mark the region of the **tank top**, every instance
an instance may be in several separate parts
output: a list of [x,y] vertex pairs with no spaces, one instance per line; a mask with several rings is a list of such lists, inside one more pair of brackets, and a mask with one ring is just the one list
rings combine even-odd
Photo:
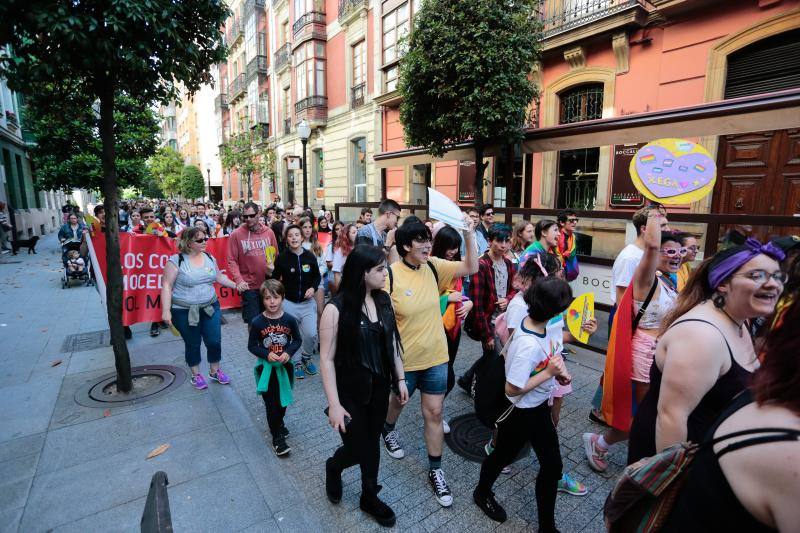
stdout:
[[[362,311],[360,317],[359,338],[358,342],[360,355],[359,363],[362,368],[368,370],[374,375],[379,376],[391,382],[391,358],[393,354],[389,354],[387,348],[387,332],[381,314],[381,310],[376,306],[378,320],[374,322]],[[335,363],[338,369],[346,370],[349,366],[348,362],[350,358],[340,352],[337,344],[337,352],[335,358]],[[341,299],[337,297],[330,301],[341,311]],[[352,334],[349,332],[338,332],[342,334]]]
[[[673,309],[677,297],[677,293],[670,283],[664,280],[664,276],[655,276],[659,281],[661,288],[657,300],[650,302],[644,312],[638,324],[638,328],[645,329],[658,329],[667,313]],[[644,302],[633,299],[638,311]]]
[[[758,435],[753,437],[729,444],[716,451],[711,443],[702,446],[698,451],[691,466],[686,483],[670,513],[670,517],[663,530],[667,532],[685,532],[689,531],[720,532],[740,531],[753,532],[769,532],[774,530],[757,520],[739,501],[720,467],[719,460],[725,454],[739,449],[770,442],[794,440],[800,440],[800,432],[792,429],[770,428],[754,428],[716,437],[714,441],[724,442],[729,439],[747,434]],[[737,397],[709,431],[707,439],[711,440],[717,429],[728,417],[752,402],[751,395],[747,391]]]
[[[731,363],[729,370],[718,378],[716,382],[704,396],[689,416],[687,422],[687,441],[701,442],[713,423],[733,399],[747,387],[752,374],[736,362],[729,344],[723,335]],[[661,381],[663,376],[657,364],[652,364],[650,374],[650,387],[637,411],[631,427],[628,455],[628,465],[642,458],[656,454],[655,434]],[[704,319],[690,319],[677,320],[671,327],[686,322],[703,322],[713,327],[722,335],[721,329]]]

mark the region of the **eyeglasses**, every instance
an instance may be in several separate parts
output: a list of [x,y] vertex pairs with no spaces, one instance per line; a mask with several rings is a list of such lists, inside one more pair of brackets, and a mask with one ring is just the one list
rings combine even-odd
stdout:
[[686,248],[674,249],[676,248],[670,248],[668,249],[661,249],[661,253],[668,257],[673,257],[677,255],[684,256],[689,252]]
[[762,285],[767,283],[770,278],[778,283],[783,284],[788,280],[789,276],[786,272],[780,270],[770,273],[764,270],[758,269],[757,270],[753,270],[743,274],[736,275],[733,277],[744,277],[750,279],[750,280]]
[[208,238],[202,238],[200,239],[195,239],[193,240],[195,243],[202,244],[209,240]]
[[567,222],[572,223],[578,223],[579,221],[579,219],[577,218],[569,218],[568,217]]
[[254,218],[258,215],[256,214],[242,214],[242,218],[245,220],[252,218]]
[[486,212],[485,211],[484,216],[493,216],[494,214],[494,212]]

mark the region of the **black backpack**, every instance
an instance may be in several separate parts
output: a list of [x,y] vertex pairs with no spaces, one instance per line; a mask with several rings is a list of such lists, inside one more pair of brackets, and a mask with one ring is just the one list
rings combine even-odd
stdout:
[[[438,288],[439,282],[438,273],[434,265],[429,261],[425,263],[430,267],[436,281],[437,287],[437,296],[438,294]],[[391,266],[388,266],[389,284],[389,294],[391,295],[393,292],[393,274]]]

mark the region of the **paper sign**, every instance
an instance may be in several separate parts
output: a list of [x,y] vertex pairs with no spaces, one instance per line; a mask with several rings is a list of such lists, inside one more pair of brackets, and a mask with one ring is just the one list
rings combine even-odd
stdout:
[[428,189],[429,197],[429,214],[430,218],[440,221],[454,228],[463,230],[467,228],[464,224],[463,213],[455,203],[445,195],[438,191],[429,187]]
[[639,150],[631,161],[629,169],[632,181],[637,190],[650,200],[664,204],[686,204],[700,200],[713,190],[716,176],[716,163],[705,148],[693,142],[681,139],[667,138],[657,140],[647,144]]
[[568,329],[575,339],[584,344],[588,342],[590,334],[582,329],[584,324],[594,316],[594,293],[590,292],[577,297],[568,308],[566,312],[566,322]]
[[266,246],[264,250],[265,250],[265,257],[268,264],[270,264],[274,263],[276,255],[277,252],[275,247],[273,246]]

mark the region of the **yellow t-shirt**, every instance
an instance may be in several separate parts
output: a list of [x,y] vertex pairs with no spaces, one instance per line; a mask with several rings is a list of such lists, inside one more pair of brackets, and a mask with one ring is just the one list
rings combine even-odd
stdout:
[[[400,260],[392,264],[393,286],[391,295],[403,348],[404,371],[424,370],[449,361],[447,343],[440,310],[439,293],[448,289],[461,263],[432,257],[428,259],[436,269],[438,276],[438,289],[434,273],[428,265],[422,265],[417,269],[412,269]],[[387,276],[385,290],[389,292],[390,282]]]

